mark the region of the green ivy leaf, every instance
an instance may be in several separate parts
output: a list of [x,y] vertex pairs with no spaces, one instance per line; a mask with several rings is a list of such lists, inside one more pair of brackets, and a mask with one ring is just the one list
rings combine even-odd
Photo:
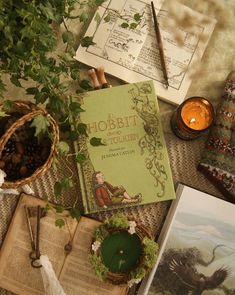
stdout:
[[89,91],[93,89],[91,85],[89,80],[83,79],[79,84],[80,87],[85,90]]
[[40,115],[38,115],[34,117],[30,126],[33,127],[35,127],[36,131],[35,132],[35,136],[40,136],[38,135],[43,134],[48,131],[48,127],[50,126],[49,122],[46,116]]
[[50,80],[53,85],[57,87],[60,81],[60,79],[58,75],[54,75],[50,77]]
[[56,204],[55,209],[57,213],[62,213],[65,209],[62,205],[57,205]]
[[74,42],[74,36],[72,32],[70,31],[65,31],[64,33],[63,31],[62,38],[64,43],[66,43],[70,44]]
[[138,23],[131,23],[130,25],[130,29],[136,29],[136,28],[138,25]]
[[79,209],[75,208],[71,208],[69,211],[71,217],[74,218],[75,218],[79,221],[81,217],[81,213],[80,213]]
[[70,151],[70,147],[69,146],[66,142],[62,141],[60,141],[57,146],[57,149],[60,154],[66,154]]
[[107,14],[104,18],[104,21],[107,22],[105,23],[110,22],[111,18],[110,14]]
[[10,79],[10,80],[14,85],[18,87],[22,87],[22,86],[16,75],[12,75]]
[[[46,205],[43,209],[43,211],[47,213],[52,207],[49,203],[46,203]],[[45,197],[44,200],[44,201],[48,201]]]
[[80,154],[80,152],[76,157],[76,161],[80,164],[81,164],[86,160],[86,156],[84,154]]
[[9,100],[5,100],[3,103],[3,110],[7,112],[11,111],[11,110],[13,106],[13,102]]
[[74,80],[79,80],[80,76],[80,70],[78,69],[72,69],[71,72],[71,78]]
[[37,87],[30,87],[26,89],[26,93],[32,95],[34,95],[38,93],[39,91]]
[[83,123],[79,123],[77,127],[78,132],[81,134],[88,136],[87,133],[87,125]]
[[79,18],[81,23],[82,21],[84,23],[88,20],[89,16],[86,12],[83,11],[80,16]]
[[65,52],[67,53],[64,53],[63,58],[65,61],[65,62],[69,62],[73,61],[73,57],[69,52]]
[[62,190],[62,184],[61,183],[57,181],[54,185],[54,193],[56,197],[61,196]]
[[93,37],[91,36],[92,37],[89,36],[85,36],[87,37],[83,37],[81,40],[81,46],[84,47],[89,47],[90,45],[94,45],[95,43],[93,41]]
[[137,12],[134,16],[135,21],[139,22],[141,19],[141,15],[138,13]]
[[71,178],[65,178],[60,181],[61,182],[57,181],[54,185],[54,193],[56,197],[57,197],[61,196],[63,192],[67,191],[71,188],[73,187],[73,183]]
[[96,24],[98,28],[99,23],[100,25],[101,19],[100,14],[98,13],[96,13],[94,20],[95,20],[97,24]]
[[93,146],[99,146],[104,145],[102,142],[102,140],[103,139],[94,137],[90,139],[90,144]]
[[45,15],[47,17],[50,19],[55,20],[54,15],[54,10],[50,3],[49,1],[45,7],[43,4],[40,4],[39,6],[41,10]]
[[78,139],[79,135],[78,132],[73,130],[73,132],[72,130],[69,134],[69,139],[73,141],[79,140]]
[[78,102],[71,102],[69,106],[69,108],[72,114],[74,114],[76,116],[80,113],[85,111],[81,108],[81,104]]
[[64,178],[61,182],[62,188],[64,191],[68,191],[69,189],[73,187],[73,183],[71,178]]
[[36,104],[42,103],[42,104],[47,100],[48,96],[48,92],[40,92],[38,91],[35,95],[34,97],[36,102]]
[[124,28],[128,28],[129,26],[129,24],[124,22],[124,23],[121,24],[121,27]]
[[0,117],[5,117],[10,116],[4,112],[5,111],[0,111]]
[[65,221],[62,219],[58,219],[55,221],[55,225],[60,228],[63,228],[61,227],[65,226]]

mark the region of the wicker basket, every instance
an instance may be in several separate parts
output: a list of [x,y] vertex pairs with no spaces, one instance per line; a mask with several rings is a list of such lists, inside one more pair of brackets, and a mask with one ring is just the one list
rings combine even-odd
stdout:
[[50,151],[46,161],[39,167],[29,176],[12,181],[7,181],[7,180],[3,183],[2,188],[16,188],[34,181],[37,178],[44,174],[50,167],[56,154],[56,147],[59,141],[59,129],[57,124],[53,118],[43,109],[30,102],[18,101],[14,101],[11,111],[7,113],[11,116],[12,113],[16,112],[20,114],[20,117],[14,121],[0,138],[0,158],[2,157],[2,153],[6,144],[7,144],[8,140],[12,137],[16,130],[28,122],[30,122],[35,116],[40,115],[46,116],[50,125],[50,130],[52,135],[51,142]]

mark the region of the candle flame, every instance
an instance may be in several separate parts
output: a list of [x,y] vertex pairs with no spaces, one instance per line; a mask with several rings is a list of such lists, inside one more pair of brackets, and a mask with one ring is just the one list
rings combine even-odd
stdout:
[[196,121],[195,117],[194,119],[193,117],[190,121],[190,123],[195,123]]

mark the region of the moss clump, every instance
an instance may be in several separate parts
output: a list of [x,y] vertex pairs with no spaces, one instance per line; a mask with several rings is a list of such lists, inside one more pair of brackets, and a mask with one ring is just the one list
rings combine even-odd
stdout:
[[94,235],[94,239],[97,241],[98,241],[102,242],[109,234],[109,233],[105,226],[104,225],[100,225],[95,231]]
[[118,213],[106,220],[104,224],[109,228],[126,229],[129,227],[129,222],[127,218],[124,214],[120,213]]
[[130,279],[141,279],[145,277],[146,273],[146,271],[144,267],[140,266],[141,267],[137,267],[135,270],[131,271],[130,275]]
[[143,262],[146,267],[151,268],[153,267],[156,261],[158,254],[158,244],[152,240],[146,237],[145,237],[142,242],[143,244]]
[[89,258],[90,263],[98,278],[103,281],[107,276],[109,270],[108,269],[102,262],[101,257],[99,257],[95,255],[90,255]]

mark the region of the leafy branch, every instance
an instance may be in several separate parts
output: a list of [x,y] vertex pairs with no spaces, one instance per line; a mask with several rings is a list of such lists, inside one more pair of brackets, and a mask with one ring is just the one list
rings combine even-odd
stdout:
[[[9,77],[10,82],[16,87],[22,88],[26,94],[38,104],[44,107],[57,121],[64,139],[57,147],[60,156],[69,154],[70,150],[69,146],[66,141],[77,140],[82,137],[87,137],[87,129],[85,124],[80,121],[80,113],[84,112],[79,101],[79,94],[92,89],[89,81],[81,77],[82,65],[78,62],[74,60],[75,50],[79,43],[83,46],[87,47],[93,44],[92,37],[87,37],[80,38],[72,32],[69,25],[70,21],[79,21],[84,25],[89,19],[92,11],[93,11],[106,0],[48,0],[42,1],[38,0],[30,1],[22,0],[16,1],[10,0],[0,2],[0,99],[5,109],[0,111],[0,116],[6,116],[5,108],[11,108],[11,102],[4,99],[4,93],[6,90],[6,86],[3,81],[3,77]],[[55,183],[54,190],[55,195],[59,198],[65,192],[71,189],[72,185],[72,175]],[[46,117],[38,115],[33,119],[31,126],[35,128],[37,136],[48,131],[49,124]],[[82,163],[85,159],[85,155],[81,152],[75,156],[77,162]],[[75,204],[69,210],[72,217],[79,217]],[[93,138],[90,143],[96,146],[102,144],[101,139]],[[62,44],[63,50],[58,51],[58,44]],[[58,221],[58,226],[63,225],[63,221]]]

